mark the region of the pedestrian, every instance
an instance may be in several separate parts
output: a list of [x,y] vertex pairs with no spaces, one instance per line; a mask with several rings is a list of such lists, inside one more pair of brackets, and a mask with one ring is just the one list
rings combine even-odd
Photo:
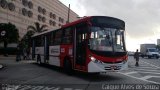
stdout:
[[29,46],[26,50],[27,55],[27,59],[30,60],[30,48]]
[[27,58],[27,51],[25,47],[23,49],[23,60],[26,60]]
[[17,50],[16,61],[20,61],[21,60],[22,50],[22,43],[20,42],[17,46]]
[[136,61],[135,66],[139,66],[139,55],[138,48],[134,54],[134,58]]

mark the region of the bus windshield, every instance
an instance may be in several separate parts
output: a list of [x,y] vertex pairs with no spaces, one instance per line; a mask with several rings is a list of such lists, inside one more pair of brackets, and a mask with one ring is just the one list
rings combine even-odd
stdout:
[[124,30],[114,29],[114,28],[98,27],[91,27],[90,37],[89,42],[90,48],[91,50],[100,51],[112,51],[114,50],[116,52],[123,52],[125,51],[124,38]]

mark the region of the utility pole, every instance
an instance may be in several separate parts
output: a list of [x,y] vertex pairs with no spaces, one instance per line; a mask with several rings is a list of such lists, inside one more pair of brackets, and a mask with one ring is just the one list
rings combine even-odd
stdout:
[[70,15],[70,5],[69,3],[68,14],[68,18],[67,23],[69,23]]

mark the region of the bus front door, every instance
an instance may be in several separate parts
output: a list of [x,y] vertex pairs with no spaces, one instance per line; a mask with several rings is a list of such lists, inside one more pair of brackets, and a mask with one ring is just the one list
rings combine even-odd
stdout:
[[75,64],[75,68],[79,70],[83,70],[82,71],[86,70],[85,66],[86,64],[86,36],[87,36],[85,27],[77,27],[76,30],[76,46],[75,44],[76,50],[76,56],[75,60],[76,58]]

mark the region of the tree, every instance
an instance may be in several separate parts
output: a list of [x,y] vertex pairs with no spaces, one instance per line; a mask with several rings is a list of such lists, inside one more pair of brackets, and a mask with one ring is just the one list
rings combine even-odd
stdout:
[[7,48],[8,43],[12,43],[16,42],[14,43],[18,42],[19,36],[18,30],[15,25],[14,25],[10,23],[0,23],[0,29],[1,35],[4,31],[5,33],[5,34],[0,36],[0,42],[3,42],[4,44],[4,48]]
[[35,32],[31,30],[27,32],[23,37],[21,41],[26,45],[29,45],[26,47],[31,47],[29,46],[31,42],[31,37]]
[[23,36],[22,41],[24,43],[26,44],[24,45],[29,45],[27,47],[30,45],[31,41],[31,36],[35,33],[40,33],[44,31],[45,31],[49,30],[45,28],[47,28],[47,25],[41,25],[37,22],[35,22],[33,27],[32,25],[31,25],[27,27],[27,31],[28,30],[26,34]]
[[0,34],[1,32],[0,38],[0,42],[3,42],[4,46],[4,50],[5,48],[6,50],[8,43],[17,43],[19,38],[19,35],[18,30],[15,25],[14,25],[9,22],[10,23],[0,23]]
[[46,30],[47,25],[42,25],[42,26],[37,22],[33,23],[35,24],[35,26],[29,25],[31,26],[28,26],[27,30],[31,31],[29,30],[31,30],[35,32],[40,33],[47,30],[47,28]]

